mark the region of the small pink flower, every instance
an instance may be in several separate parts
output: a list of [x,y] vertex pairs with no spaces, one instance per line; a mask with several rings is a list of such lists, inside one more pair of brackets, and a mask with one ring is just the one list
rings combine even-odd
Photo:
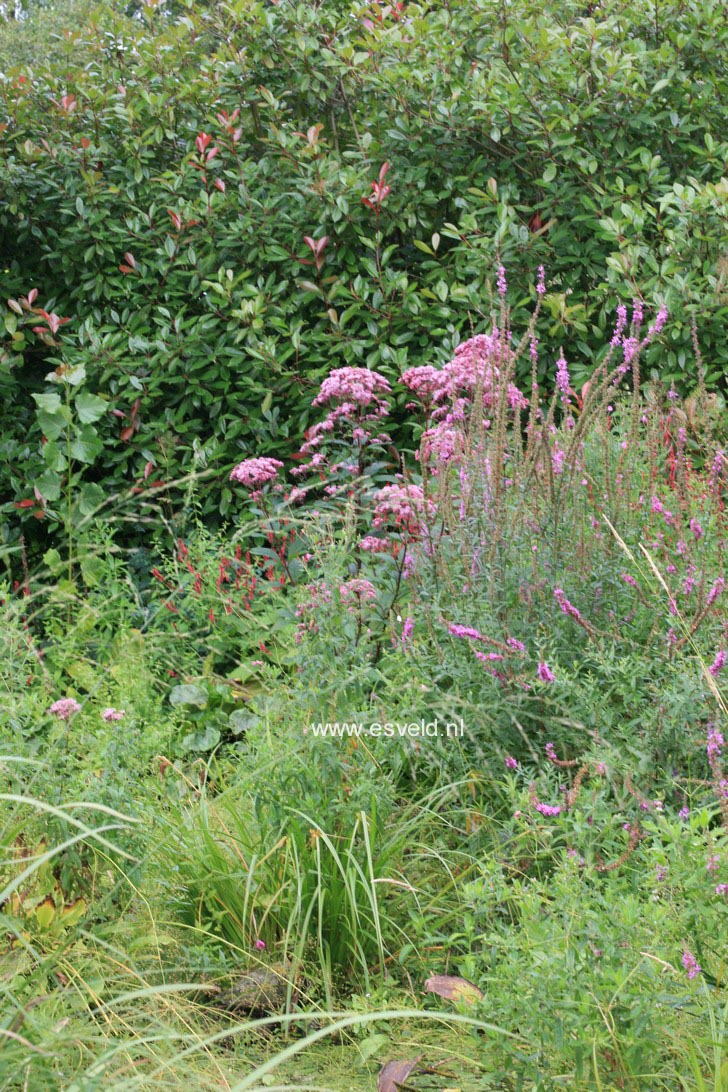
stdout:
[[562,808],[558,805],[549,805],[538,801],[534,803],[534,807],[538,812],[547,817],[556,817],[561,814]]
[[511,755],[507,755],[505,759],[505,765],[507,769],[518,769],[518,763],[516,759]]
[[266,943],[262,939],[258,938],[255,942],[254,946],[256,950],[261,950],[261,951],[266,949]]
[[68,721],[74,715],[81,710],[81,706],[74,698],[64,698],[58,700],[51,705],[48,711],[60,719]]
[[539,679],[545,682],[551,683],[551,682],[555,681],[556,676],[551,670],[546,662],[540,661],[537,668],[537,674]]
[[119,721],[125,717],[125,710],[118,710],[112,707],[109,707],[103,710],[102,715],[103,720],[108,722]]

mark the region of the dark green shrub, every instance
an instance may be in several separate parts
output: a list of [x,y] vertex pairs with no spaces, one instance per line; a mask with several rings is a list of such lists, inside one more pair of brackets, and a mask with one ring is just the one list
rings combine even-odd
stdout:
[[[132,19],[103,9],[59,44],[52,67],[8,68],[0,81],[0,252],[7,296],[16,299],[37,287],[37,304],[70,320],[51,345],[6,325],[10,342],[0,354],[0,380],[8,416],[1,449],[3,497],[25,501],[48,469],[33,400],[51,367],[85,367],[88,388],[108,405],[77,483],[99,483],[107,496],[203,470],[220,474],[241,453],[290,449],[309,419],[310,393],[329,368],[346,364],[374,366],[389,376],[447,354],[488,308],[489,280],[497,257],[508,267],[515,318],[519,316],[540,263],[550,279],[538,336],[555,353],[561,340],[576,344],[581,359],[571,362],[575,383],[586,379],[608,339],[615,299],[633,294],[670,307],[667,347],[653,345],[644,365],[689,389],[698,377],[690,324],[697,320],[708,384],[722,380],[726,365],[726,182],[720,180],[728,146],[723,139],[728,31],[722,5],[708,0],[657,10],[647,1],[605,3],[597,11],[578,3],[514,4],[301,5],[233,2],[168,13],[153,3]],[[203,515],[228,511],[233,496],[227,487],[201,496]],[[386,162],[389,192],[378,201],[372,185]],[[54,468],[66,487],[75,468]]]

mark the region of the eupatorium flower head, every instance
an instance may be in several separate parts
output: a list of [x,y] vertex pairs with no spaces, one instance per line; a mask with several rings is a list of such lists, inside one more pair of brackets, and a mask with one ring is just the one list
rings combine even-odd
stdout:
[[81,705],[74,698],[63,698],[54,702],[48,710],[50,714],[54,715],[62,720],[70,720],[70,718],[81,710]]
[[283,469],[283,463],[276,459],[265,457],[257,457],[244,460],[233,469],[230,474],[230,480],[239,482],[249,489],[258,490],[265,484],[274,480],[278,475],[279,470]]

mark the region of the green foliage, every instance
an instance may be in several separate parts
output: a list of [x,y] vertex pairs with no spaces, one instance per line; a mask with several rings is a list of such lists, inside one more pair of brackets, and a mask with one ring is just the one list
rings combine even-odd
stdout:
[[[7,295],[14,299],[36,287],[46,308],[72,321],[61,331],[53,362],[85,368],[89,391],[108,405],[85,478],[110,496],[202,471],[221,474],[240,452],[276,454],[293,446],[310,416],[310,391],[331,366],[354,364],[380,368],[389,377],[450,350],[487,306],[489,274],[498,258],[508,267],[518,316],[539,263],[546,266],[549,285],[538,335],[552,350],[567,338],[579,348],[572,378],[583,383],[608,340],[612,300],[618,294],[668,302],[668,347],[650,347],[645,366],[688,390],[698,377],[690,326],[698,317],[706,381],[719,382],[726,369],[726,211],[724,126],[726,29],[720,4],[709,0],[666,8],[613,0],[591,14],[580,4],[438,5],[273,5],[246,2],[172,9],[149,4],[133,19],[104,8],[60,43],[52,65],[8,68],[1,84],[0,238]],[[1,364],[11,424],[2,437],[4,493],[20,502],[47,473],[32,395],[42,393],[49,347],[29,334],[26,345],[7,346]],[[201,496],[204,516],[231,509],[233,494],[227,487]],[[391,164],[380,191],[371,189],[384,163]]]

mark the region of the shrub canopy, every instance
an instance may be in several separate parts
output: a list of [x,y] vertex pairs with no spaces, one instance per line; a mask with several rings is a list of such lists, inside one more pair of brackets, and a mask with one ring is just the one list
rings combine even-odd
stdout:
[[[607,344],[619,298],[667,303],[671,315],[663,339],[651,347],[644,367],[688,390],[699,378],[690,325],[696,322],[708,385],[724,381],[728,352],[722,333],[728,311],[726,112],[728,21],[720,0],[656,6],[645,1],[510,3],[276,4],[235,0],[216,4],[145,5],[133,16],[104,8],[63,34],[49,62],[12,65],[7,43],[0,49],[0,254],[8,309],[0,352],[0,386],[6,412],[0,456],[6,539],[36,487],[50,506],[71,480],[86,487],[86,510],[117,491],[207,468],[222,472],[246,454],[281,454],[309,423],[311,395],[334,367],[368,365],[395,379],[410,365],[444,362],[461,339],[488,321],[490,281],[499,262],[507,268],[513,317],[530,304],[538,265],[546,266],[548,285],[540,330],[543,369],[553,369],[560,342],[577,347],[571,377],[583,383]],[[231,505],[226,487],[201,501],[208,516]],[[74,443],[72,469],[56,452],[53,432]],[[53,330],[38,309],[70,321]],[[16,303],[37,288],[32,311]]]

